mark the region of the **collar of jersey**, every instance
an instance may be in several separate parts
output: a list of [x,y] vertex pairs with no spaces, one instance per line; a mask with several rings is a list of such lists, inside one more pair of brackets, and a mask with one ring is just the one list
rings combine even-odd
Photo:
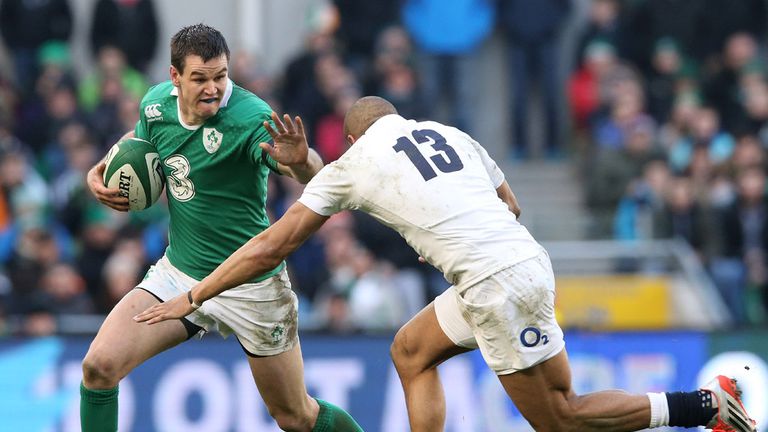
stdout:
[[380,118],[373,123],[366,131],[364,135],[371,133],[381,128],[382,129],[390,128],[394,122],[405,120],[403,117],[398,114],[389,114]]
[[[233,83],[231,79],[228,79],[227,86],[220,105],[220,109],[226,107],[231,96],[233,91]],[[180,125],[189,130],[196,130],[200,128],[203,124],[197,125],[189,125],[183,122],[180,108],[177,97],[177,117]],[[173,96],[178,96],[178,88],[174,86],[169,94]]]

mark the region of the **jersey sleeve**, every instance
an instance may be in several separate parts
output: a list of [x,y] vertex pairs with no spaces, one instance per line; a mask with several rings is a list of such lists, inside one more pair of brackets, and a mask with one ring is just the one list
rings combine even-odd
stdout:
[[302,195],[298,200],[300,202],[316,213],[323,216],[330,216],[342,210],[354,208],[350,202],[350,195],[352,183],[349,174],[345,172],[342,166],[337,161],[322,168],[307,185]]
[[134,130],[134,135],[135,137],[150,141],[148,128],[146,118],[144,114],[144,107],[146,103],[146,95],[140,104],[139,111],[139,119],[136,124]]
[[148,138],[148,132],[147,127],[145,122],[141,120],[138,120],[134,129],[134,135],[135,137],[150,141]]
[[260,142],[271,142],[272,138],[264,127],[262,122],[267,121],[274,128],[274,123],[271,118],[271,108],[264,102],[260,100],[255,104],[252,117],[247,120],[253,129],[248,138],[248,147],[251,157],[254,162],[263,164],[268,167],[271,171],[277,174],[281,174],[278,168],[278,163],[259,147]]
[[260,152],[260,156],[261,162],[269,168],[273,172],[279,175],[282,175],[278,167],[278,162],[273,159],[270,155],[259,148]]
[[494,188],[498,188],[504,182],[505,178],[504,174],[487,152],[479,143],[470,137],[469,139],[475,149],[480,156],[482,162],[493,184]]

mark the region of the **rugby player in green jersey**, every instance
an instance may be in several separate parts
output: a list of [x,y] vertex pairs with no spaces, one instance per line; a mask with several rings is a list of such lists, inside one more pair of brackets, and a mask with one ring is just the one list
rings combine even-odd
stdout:
[[[83,432],[117,430],[117,398],[119,381],[142,362],[198,334],[215,330],[225,336],[234,333],[248,359],[256,385],[273,418],[284,431],[361,431],[356,422],[343,409],[309,396],[303,379],[303,364],[297,329],[297,298],[291,289],[283,261],[270,271],[206,303],[184,319],[168,321],[151,327],[135,322],[131,317],[151,306],[188,291],[242,245],[269,226],[266,208],[267,178],[270,171],[289,176],[305,184],[324,166],[319,156],[308,147],[300,119],[292,120],[287,114],[281,120],[262,99],[233,83],[228,77],[229,49],[220,31],[200,23],[182,29],[171,38],[170,80],[152,87],[142,99],[139,121],[131,135],[155,144],[164,172],[170,216],[169,245],[163,257],[149,270],[143,281],[120,301],[106,318],[83,360],[83,381],[81,387],[81,423]],[[105,165],[103,161],[90,170],[86,179],[93,194],[104,204],[122,212],[128,210],[127,198],[120,197],[117,190],[104,187],[102,177]]]

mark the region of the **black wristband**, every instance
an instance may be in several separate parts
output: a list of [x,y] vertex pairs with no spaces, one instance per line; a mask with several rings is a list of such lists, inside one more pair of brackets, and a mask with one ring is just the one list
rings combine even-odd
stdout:
[[201,305],[194,302],[191,292],[191,290],[187,292],[187,297],[190,304],[194,310],[195,310],[199,309]]

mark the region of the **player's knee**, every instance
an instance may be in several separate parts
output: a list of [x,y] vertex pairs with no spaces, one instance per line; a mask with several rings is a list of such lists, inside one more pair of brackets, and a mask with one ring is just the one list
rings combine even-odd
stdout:
[[405,373],[413,373],[415,369],[418,369],[418,359],[415,350],[409,344],[407,333],[401,329],[395,336],[390,348],[390,355],[397,370],[402,375]]
[[400,366],[407,356],[407,350],[404,342],[402,334],[401,336],[402,331],[399,331],[395,336],[392,343],[390,347],[390,356],[396,366]]
[[94,388],[110,388],[116,386],[120,379],[119,368],[116,361],[111,357],[98,354],[93,354],[89,352],[84,359],[82,363],[83,376],[83,380],[87,387]]

